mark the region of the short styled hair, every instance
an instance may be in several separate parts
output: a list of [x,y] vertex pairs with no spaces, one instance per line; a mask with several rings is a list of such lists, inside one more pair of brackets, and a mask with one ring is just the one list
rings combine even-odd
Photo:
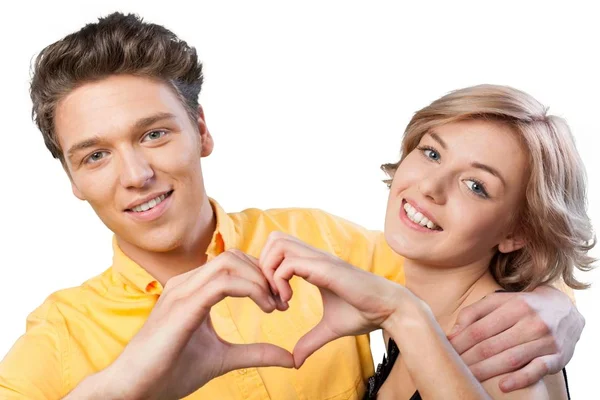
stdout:
[[34,61],[30,93],[33,105],[32,116],[43,136],[46,145],[53,157],[58,159],[64,164],[64,155],[56,136],[54,119],[58,103],[73,90],[86,83],[97,81],[113,75],[132,75],[154,79],[168,84],[178,96],[191,119],[196,122],[198,115],[198,98],[203,81],[202,66],[198,59],[196,50],[163,26],[145,22],[138,15],[115,12],[83,27],[83,28],[44,48]]
[[[560,278],[572,289],[582,289],[590,286],[579,281],[574,274],[575,268],[585,271],[590,270],[594,261],[587,253],[597,243],[587,211],[585,168],[575,145],[574,139],[566,122],[562,118],[547,114],[547,108],[528,94],[510,87],[493,85],[481,85],[453,91],[415,113],[404,132],[399,162],[382,165],[382,169],[392,178],[402,160],[417,147],[423,135],[436,127],[453,122],[469,120],[486,120],[504,124],[516,133],[528,151],[530,176],[527,184],[524,204],[515,219],[516,229],[525,236],[526,244],[522,249],[509,253],[496,252],[490,264],[490,269],[496,281],[507,290],[530,290],[542,284],[551,283]],[[386,183],[391,184],[391,178]]]

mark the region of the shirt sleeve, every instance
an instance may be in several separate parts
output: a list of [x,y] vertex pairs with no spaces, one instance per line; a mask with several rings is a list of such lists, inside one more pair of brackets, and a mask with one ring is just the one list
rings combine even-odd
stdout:
[[9,400],[18,399],[59,399],[65,395],[63,392],[60,338],[52,321],[48,319],[51,306],[45,305],[28,316],[26,333],[18,339],[0,363],[0,398]]

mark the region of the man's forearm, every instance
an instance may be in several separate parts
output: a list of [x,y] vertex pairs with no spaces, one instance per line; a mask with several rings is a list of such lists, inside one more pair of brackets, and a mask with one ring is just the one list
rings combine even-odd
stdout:
[[82,399],[91,400],[125,400],[123,399],[133,400],[137,397],[131,393],[125,393],[125,391],[119,389],[119,384],[123,380],[116,377],[111,377],[111,371],[109,366],[108,368],[95,374],[88,376],[67,395],[62,400],[78,400]]

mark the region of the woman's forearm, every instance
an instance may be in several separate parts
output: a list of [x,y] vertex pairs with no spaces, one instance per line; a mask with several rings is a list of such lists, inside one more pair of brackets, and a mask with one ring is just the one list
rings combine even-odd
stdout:
[[[490,397],[460,358],[451,345],[431,312],[424,306],[415,302],[407,301],[408,305],[404,306],[390,317],[382,327],[395,341],[400,351],[401,356],[414,383],[423,399],[491,399]],[[389,379],[395,379],[391,375]]]

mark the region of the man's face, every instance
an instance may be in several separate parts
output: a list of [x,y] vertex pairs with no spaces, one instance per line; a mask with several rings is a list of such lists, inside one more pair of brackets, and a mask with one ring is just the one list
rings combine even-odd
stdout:
[[211,154],[213,143],[201,113],[196,126],[190,119],[178,97],[167,84],[146,78],[130,76],[113,76],[103,80],[86,84],[74,90],[61,100],[56,110],[55,127],[71,180],[74,194],[79,198],[88,202],[107,227],[114,232],[119,240],[146,250],[159,252],[173,250],[194,240],[203,215],[212,215],[204,187],[200,158]]

